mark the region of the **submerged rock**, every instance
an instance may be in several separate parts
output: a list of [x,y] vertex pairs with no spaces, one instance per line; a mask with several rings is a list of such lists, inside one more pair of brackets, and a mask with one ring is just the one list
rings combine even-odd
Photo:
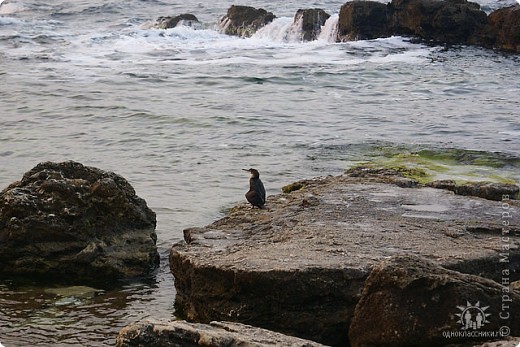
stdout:
[[180,14],[182,15],[175,16],[159,17],[157,21],[153,27],[160,29],[165,29],[174,28],[180,24],[191,27],[197,26],[201,24],[195,15],[191,14]]
[[[457,271],[475,274],[501,281],[503,243],[502,206],[493,201],[456,195],[444,190],[429,188],[403,188],[387,183],[389,178],[338,176],[303,181],[303,189],[268,197],[269,210],[250,210],[244,203],[235,208],[224,218],[203,228],[185,229],[185,241],[173,246],[170,255],[170,268],[175,277],[177,313],[192,321],[232,320],[332,345],[346,345],[349,326],[367,277],[375,266],[389,257],[401,254],[415,254]],[[520,268],[520,215],[512,214],[509,220],[508,241],[511,281],[518,279]]]
[[212,322],[208,324],[189,323],[184,321],[160,322],[156,321],[147,321],[131,325],[122,329],[117,338],[116,343],[116,347],[149,346],[161,347],[162,346],[177,347],[194,346],[217,347],[239,346],[260,347],[265,346],[318,347],[323,345],[310,341],[305,340],[242,324],[229,322]]
[[131,185],[121,176],[72,161],[59,163],[47,162],[39,164],[24,175],[21,181],[13,183],[0,193],[0,272],[18,276],[27,276],[71,282],[94,281],[109,281],[148,274],[158,265],[159,257],[156,246],[156,217],[154,212],[148,208],[145,201],[137,196]]
[[232,5],[228,10],[226,15],[221,19],[219,25],[224,33],[228,35],[233,35],[241,37],[250,37],[260,28],[273,21],[276,17],[274,14],[263,9],[258,9],[248,6],[244,6]]
[[321,9],[299,9],[296,13],[294,19],[294,25],[296,25],[302,41],[311,41],[316,40],[319,36],[321,32],[322,27],[330,16],[328,13]]
[[[503,337],[520,335],[520,325],[514,323],[520,321],[520,293],[491,280],[446,269],[416,256],[397,256],[376,266],[367,279],[362,295],[357,305],[349,332],[351,346],[379,346],[383,345],[400,346],[441,346],[454,343],[468,341],[468,337],[453,336],[446,338],[445,333],[477,332],[470,340],[491,340]],[[478,332],[499,332],[503,326],[510,328],[509,334],[503,329],[505,336],[487,336]]]

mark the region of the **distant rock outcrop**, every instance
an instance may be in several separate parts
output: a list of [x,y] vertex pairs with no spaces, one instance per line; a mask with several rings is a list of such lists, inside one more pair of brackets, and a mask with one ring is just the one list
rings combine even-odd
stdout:
[[226,15],[221,19],[219,25],[225,34],[243,37],[250,37],[259,29],[271,22],[277,17],[274,14],[263,9],[258,9],[247,6],[232,5],[228,10]]
[[390,13],[387,5],[380,2],[372,1],[351,1],[343,5],[340,10],[338,24],[338,41],[346,41],[372,39],[391,36],[392,34],[389,28]]
[[[520,293],[498,283],[481,277],[448,270],[416,256],[396,256],[375,267],[366,281],[364,289],[356,308],[349,332],[351,346],[438,346],[468,341],[468,337],[460,334],[476,332],[471,341],[486,340],[490,338],[485,335],[478,332],[503,332],[505,336],[518,336],[520,332],[520,325],[512,322],[520,322]],[[447,338],[445,334],[454,334]]]
[[520,4],[518,4],[513,6],[499,9],[491,13],[488,18],[488,25],[483,34],[483,39],[485,46],[492,48],[496,48],[504,51],[508,51],[520,53]]
[[193,346],[216,347],[243,346],[255,347],[278,346],[305,347],[325,347],[315,342],[294,337],[243,324],[230,322],[211,322],[210,324],[190,323],[183,321],[160,322],[156,321],[145,321],[128,326],[122,329],[116,340],[116,347],[150,346],[159,347],[177,347]]
[[437,42],[452,44],[469,44],[476,40],[475,35],[479,33],[487,24],[487,16],[485,12],[481,10],[479,4],[463,0],[394,0],[388,5],[391,13],[391,28],[392,34],[418,37],[422,39]]
[[315,40],[319,37],[322,27],[330,16],[328,13],[321,9],[299,9],[296,13],[294,19],[294,24],[299,31],[301,36],[301,40],[306,41],[311,41]]
[[520,53],[520,5],[499,9],[487,16],[477,3],[461,0],[392,0],[388,5],[375,1],[351,1],[344,4],[339,13],[337,41],[342,42],[351,40],[372,39],[397,35],[411,37],[437,44],[450,44],[475,45]]
[[39,164],[25,174],[21,180],[10,185],[0,193],[0,273],[67,282],[100,281],[105,282],[147,274],[158,265],[159,257],[156,246],[156,217],[154,212],[148,208],[145,201],[137,196],[131,185],[120,175],[69,161],[60,163],[47,162]]
[[155,28],[162,29],[166,29],[173,28],[180,24],[191,27],[198,25],[200,25],[200,23],[196,16],[192,14],[180,14],[182,15],[175,16],[159,17],[154,25]]
[[[365,1],[355,0],[347,2],[341,7],[338,18],[336,41],[340,42],[388,37],[397,35],[409,37],[435,44],[462,45],[474,45],[514,52],[520,52],[520,29],[517,23],[520,21],[520,4],[497,10],[488,16],[481,8],[479,4],[465,0],[393,0],[387,4],[369,0]],[[259,29],[277,18],[273,13],[247,6],[232,5],[225,16],[220,19],[221,30],[226,34],[249,38]],[[330,16],[322,9],[299,9],[295,15],[290,35],[305,41],[311,41],[318,38],[322,27]]]

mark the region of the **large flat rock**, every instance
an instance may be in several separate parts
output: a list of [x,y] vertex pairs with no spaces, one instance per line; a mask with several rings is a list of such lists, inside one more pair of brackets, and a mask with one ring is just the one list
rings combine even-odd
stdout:
[[402,188],[375,178],[340,176],[301,181],[303,188],[295,192],[268,197],[267,210],[249,209],[245,203],[235,207],[225,218],[205,227],[185,230],[185,242],[174,245],[170,255],[170,266],[176,280],[177,296],[176,307],[187,319],[208,322],[212,320],[231,320],[279,331],[333,345],[346,344],[348,327],[366,278],[375,265],[392,256],[403,254],[416,254],[447,268],[499,280],[505,261],[512,271],[512,280],[516,280],[520,266],[518,201],[509,200],[495,201],[456,195],[446,190],[430,188]]

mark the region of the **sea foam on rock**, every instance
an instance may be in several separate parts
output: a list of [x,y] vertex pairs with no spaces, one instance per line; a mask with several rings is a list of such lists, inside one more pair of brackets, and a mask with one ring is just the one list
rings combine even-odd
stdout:
[[[338,176],[301,181],[291,193],[267,197],[267,210],[251,210],[244,204],[234,207],[227,216],[206,227],[185,229],[185,241],[173,246],[170,255],[170,268],[175,277],[177,313],[192,321],[207,322],[218,320],[236,321],[332,345],[347,345],[349,327],[368,276],[380,262],[396,255],[412,254],[452,270],[501,281],[504,249],[502,215],[504,203],[473,197],[456,195],[447,190],[405,185],[400,187],[400,178],[391,181],[388,173],[364,177]],[[520,277],[520,215],[512,213],[508,223],[507,264],[511,283]],[[511,199],[507,205],[512,209],[519,204]],[[451,322],[452,316],[439,318]]]
[[260,28],[273,21],[276,17],[274,14],[263,9],[257,9],[253,7],[247,6],[232,5],[228,10],[226,15],[221,18],[219,26],[225,34],[243,37],[250,37]]
[[[387,4],[368,0],[366,1],[348,1],[340,8],[334,41],[342,42],[353,40],[372,39],[396,36],[412,37],[429,43],[455,45],[474,45],[514,52],[520,52],[520,30],[517,24],[520,19],[520,5],[499,9],[488,15],[481,9],[479,4],[465,0],[393,0]],[[272,22],[276,17],[272,12],[247,6],[232,5],[221,19],[219,26],[224,33],[242,37],[250,37],[258,30]],[[289,36],[300,38],[304,41],[316,40],[330,15],[320,9],[299,9],[295,15]]]
[[143,199],[139,198],[130,184],[121,176],[72,161],[58,163],[50,162],[41,163],[26,173],[20,181],[12,183],[0,193],[0,273],[12,275],[70,282],[111,281],[145,275],[158,266],[159,260],[156,244],[156,216]]
[[312,41],[317,39],[320,35],[322,26],[324,26],[326,21],[330,18],[330,15],[322,9],[315,8],[313,9],[300,9],[296,12],[293,23],[293,26],[296,26],[297,30],[299,31],[301,40],[306,41]]

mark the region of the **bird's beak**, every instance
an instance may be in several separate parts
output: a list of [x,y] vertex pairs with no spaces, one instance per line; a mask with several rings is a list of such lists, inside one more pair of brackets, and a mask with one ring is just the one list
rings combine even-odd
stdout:
[[241,169],[244,171],[249,172],[249,169]]

